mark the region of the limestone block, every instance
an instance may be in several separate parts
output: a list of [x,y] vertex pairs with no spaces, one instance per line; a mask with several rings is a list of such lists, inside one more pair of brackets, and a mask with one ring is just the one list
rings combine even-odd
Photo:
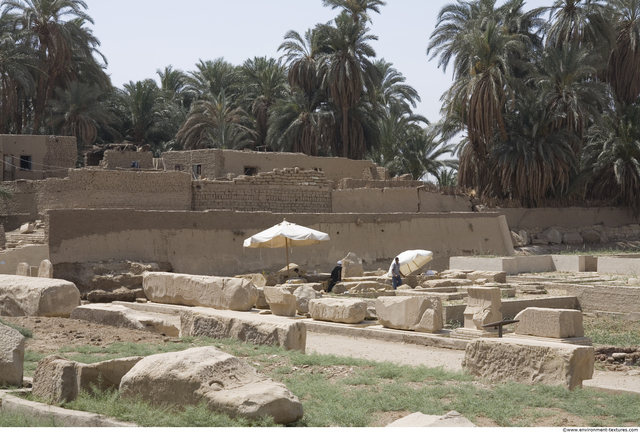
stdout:
[[293,293],[296,298],[297,311],[301,314],[309,313],[308,303],[310,300],[323,297],[322,295],[311,287],[309,286],[300,286]]
[[474,329],[486,331],[482,325],[495,322],[502,320],[502,315],[500,311],[501,301],[501,293],[500,288],[496,287],[492,288],[474,287],[467,288],[468,295],[467,302],[467,306],[464,312],[464,327]]
[[296,315],[297,305],[296,296],[289,292],[287,289],[279,287],[265,287],[264,290],[266,300],[273,314],[280,316],[292,317]]
[[[98,290],[93,290],[87,293],[86,294],[86,299],[91,303],[110,303],[116,301],[130,302],[134,302],[136,298],[140,297],[136,291],[123,287],[117,289],[112,291]],[[144,290],[140,289],[140,290],[144,296]]]
[[600,233],[594,230],[586,230],[581,232],[581,235],[585,243],[600,243],[602,242],[602,238]]
[[512,231],[510,231],[511,238],[513,246],[516,247],[520,247],[527,246],[525,242],[519,234]]
[[474,281],[482,279],[486,279],[488,283],[489,282],[498,283],[502,283],[502,284],[506,283],[506,271],[474,271],[467,274],[467,279]]
[[65,280],[6,275],[0,275],[0,316],[35,316],[58,317],[69,317],[74,308],[80,305],[80,293],[74,284]]
[[278,322],[262,318],[241,316],[231,317],[229,312],[211,312],[203,313],[187,311],[181,314],[180,319],[180,337],[195,336],[203,336],[218,339],[232,338],[249,343],[263,345],[280,346],[290,350],[298,350],[305,353],[306,343],[306,327],[303,322],[297,321]]
[[29,277],[30,275],[30,267],[28,263],[22,262],[18,264],[16,271],[16,275],[19,276]]
[[461,428],[466,427],[476,427],[476,425],[472,423],[466,418],[456,411],[451,411],[443,416],[433,415],[426,415],[420,412],[417,412],[397,420],[385,427],[457,427]]
[[53,278],[53,266],[51,262],[49,260],[45,259],[40,264],[38,270],[38,278]]
[[26,339],[16,330],[0,323],[0,387],[5,385],[14,386],[22,386],[25,345]]
[[362,260],[354,253],[350,252],[346,257],[342,259],[342,279],[350,278],[355,277],[362,277],[364,273],[362,264]]
[[526,230],[520,230],[518,233],[519,235],[522,239],[525,244],[525,246],[531,243],[531,238],[528,231]]
[[576,232],[568,232],[563,235],[563,243],[566,244],[583,244],[584,240],[580,234]]
[[257,288],[258,294],[258,298],[255,305],[255,308],[260,309],[269,309],[269,305],[266,299],[264,292],[264,287],[259,287]]
[[156,404],[167,404],[196,405],[204,401],[210,410],[222,412],[234,417],[240,416],[253,419],[271,415],[276,423],[286,424],[294,422],[303,417],[303,408],[299,400],[284,385],[258,373],[253,367],[243,361],[212,346],[188,349],[183,351],[148,356],[138,363],[122,378],[120,389],[123,396],[135,396]]
[[246,279],[180,274],[161,272],[144,272],[143,277],[143,286],[147,299],[153,302],[175,304],[191,306],[199,306],[240,311],[250,311],[256,303],[258,296],[257,287]]
[[548,238],[550,243],[555,244],[561,244],[563,238],[562,234],[558,229],[554,227],[550,227],[542,233],[542,234]]
[[55,404],[65,401],[69,402],[75,400],[78,395],[78,384],[76,370],[76,362],[65,359],[57,355],[49,355],[38,362],[36,370],[33,377],[33,383],[32,394],[45,400],[51,404]]
[[492,382],[500,382],[513,381],[526,384],[541,383],[549,385],[562,385],[571,390],[582,385],[581,381],[591,379],[593,375],[595,359],[595,354],[593,346],[581,346],[569,344],[512,338],[479,338],[468,343],[465,350],[465,357],[462,365],[470,374],[484,378]]
[[382,283],[370,281],[364,281],[366,282],[352,283],[342,283],[348,290],[349,293],[356,293],[379,292],[384,291],[393,290],[393,287],[389,284]]
[[21,225],[20,230],[20,234],[29,234],[33,233],[35,229],[35,225],[32,223],[25,223]]
[[309,301],[309,312],[314,320],[328,321],[332,322],[353,324],[362,322],[365,318],[367,309],[367,304],[363,301],[355,299],[336,299],[324,298]]
[[161,317],[128,308],[122,305],[104,304],[89,304],[76,307],[71,314],[71,319],[82,320],[111,326],[142,330],[169,336],[178,336],[179,334],[177,323],[172,323]]
[[[457,285],[457,282],[449,279],[445,279],[443,280],[434,280],[426,281],[422,283],[422,287],[436,288],[447,287],[453,287]],[[466,275],[465,273],[465,277],[466,279]]]
[[564,309],[556,309],[532,307],[528,307],[516,315],[515,319],[520,321],[515,326],[515,334],[530,335],[551,338],[562,338],[583,337],[584,335],[582,312],[578,310]]
[[[467,279],[467,273],[471,272],[469,271],[465,271],[453,269],[451,270],[446,270],[439,274],[440,278],[445,279]],[[435,279],[438,277],[434,278],[433,277],[429,279]]]
[[531,244],[534,245],[548,245],[549,243],[549,239],[545,236],[541,234],[540,234],[531,240]]
[[246,279],[252,282],[256,287],[260,288],[265,287],[266,283],[267,283],[267,279],[265,275],[257,273],[252,274],[238,275],[237,275],[233,278],[241,278]]
[[421,297],[401,296],[385,297],[376,298],[376,311],[380,324],[390,329],[412,330],[420,332],[425,332],[436,333],[441,331],[443,325],[442,312],[442,304],[439,297]]
[[347,287],[343,284],[341,283],[337,283],[332,289],[332,293],[337,294],[342,294],[347,292],[348,291]]
[[81,390],[91,392],[93,387],[103,390],[117,389],[123,376],[136,364],[144,358],[134,357],[115,359],[92,364],[85,364],[68,360],[57,355],[51,355],[40,360],[33,377],[33,394],[53,404],[65,401],[69,402],[75,400]]

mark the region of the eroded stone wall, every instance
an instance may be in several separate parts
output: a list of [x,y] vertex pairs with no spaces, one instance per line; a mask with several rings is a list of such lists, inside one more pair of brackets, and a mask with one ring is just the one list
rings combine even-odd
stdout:
[[68,136],[64,137],[58,136],[47,136],[45,140],[46,146],[46,151],[43,162],[44,178],[63,178],[67,176],[68,170],[76,167],[78,157],[77,152],[77,142],[76,137]]
[[112,170],[119,168],[131,168],[134,161],[138,162],[138,169],[154,169],[153,160],[153,154],[149,151],[137,151],[127,150],[111,149],[104,152],[104,157],[100,162],[100,168]]
[[240,176],[230,181],[193,181],[193,209],[197,211],[213,209],[222,209],[242,211],[268,211],[276,213],[330,213],[332,209],[331,192],[331,182],[327,180],[324,173],[311,170],[287,169],[279,170],[275,169],[267,173],[260,173],[254,176]]
[[[222,149],[198,149],[200,150],[180,151],[174,151],[164,152],[161,158],[163,161],[164,169],[168,171],[183,171],[191,174],[196,166],[200,165],[201,175],[202,179],[216,179],[224,176],[223,172],[224,164],[224,158]],[[244,173],[236,173],[239,175]]]

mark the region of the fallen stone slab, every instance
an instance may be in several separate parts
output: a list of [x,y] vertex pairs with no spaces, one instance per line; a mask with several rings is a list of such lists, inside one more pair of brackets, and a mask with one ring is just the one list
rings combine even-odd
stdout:
[[342,323],[353,324],[363,322],[367,313],[367,303],[361,300],[351,299],[338,299],[322,298],[309,301],[309,313],[314,320],[318,320]]
[[121,305],[107,304],[90,304],[76,307],[71,314],[71,319],[83,320],[95,323],[117,327],[144,330],[151,332],[168,336],[179,336],[179,322],[177,318],[172,321],[166,316],[163,317],[152,314],[134,310]]
[[467,274],[467,279],[474,281],[486,278],[487,282],[498,283],[506,283],[506,272],[502,271],[475,271]]
[[263,345],[280,346],[290,350],[298,350],[304,353],[306,346],[306,327],[303,322],[290,320],[275,316],[266,316],[248,313],[237,313],[221,310],[206,311],[202,308],[184,311],[180,315],[180,337],[195,336],[204,336],[217,339],[233,338],[240,341]]
[[443,326],[442,305],[440,298],[436,297],[423,297],[396,296],[392,297],[379,297],[376,301],[376,311],[380,324],[385,327],[393,329],[410,330],[421,332],[437,333],[441,331]]
[[310,286],[301,286],[296,289],[293,294],[296,298],[296,304],[298,313],[304,314],[309,312],[308,304],[310,300],[320,298],[322,297],[322,294],[315,290]]
[[493,382],[503,382],[512,381],[528,384],[541,383],[549,385],[560,385],[572,390],[576,387],[582,387],[582,381],[593,378],[595,358],[594,348],[590,346],[580,346],[560,343],[512,338],[479,338],[468,343],[465,350],[465,357],[462,364],[469,374],[484,378]]
[[212,346],[208,346],[149,356],[138,363],[121,379],[120,391],[123,396],[134,396],[156,404],[185,405],[195,405],[204,402],[210,410],[221,412],[233,417],[243,417],[254,419],[271,416],[277,424],[291,424],[303,416],[303,408],[298,398],[289,391],[284,384],[275,381],[259,373],[251,366],[245,362]]
[[25,346],[26,338],[16,330],[10,327],[0,323],[0,386],[6,385],[11,386],[22,386]]
[[92,392],[94,387],[102,390],[117,389],[123,376],[137,363],[144,358],[140,357],[133,357],[110,360],[92,364],[86,364],[72,361],[56,355],[50,355],[40,360],[34,374],[32,391],[34,395],[54,404],[64,401],[70,402],[76,399],[81,391]]
[[582,312],[578,310],[566,309],[556,309],[532,307],[528,307],[515,316],[515,320],[520,320],[515,325],[514,333],[518,334],[529,335],[550,338],[562,338],[583,337],[584,335]]
[[146,297],[152,302],[207,307],[240,311],[248,311],[252,309],[258,298],[258,290],[251,281],[240,278],[231,278],[169,273],[165,272],[144,272],[143,277],[143,286]]
[[61,425],[67,427],[139,427],[134,423],[125,422],[99,414],[92,413],[61,408],[57,406],[50,405],[43,403],[35,402],[14,396],[5,394],[1,399],[1,404],[0,411],[4,412],[25,414],[32,418],[47,421],[51,420],[55,421],[56,425]]
[[0,275],[0,316],[34,316],[57,317],[69,317],[74,308],[80,305],[80,292],[74,284],[65,280],[9,275]]
[[53,278],[53,266],[51,262],[47,259],[46,259],[42,261],[41,262],[38,269],[38,278]]
[[456,411],[451,411],[443,416],[433,415],[426,415],[420,412],[417,412],[397,420],[385,427],[478,427]]
[[264,289],[265,298],[273,314],[280,316],[292,317],[296,316],[297,306],[296,296],[287,289],[277,286],[273,287],[267,285]]

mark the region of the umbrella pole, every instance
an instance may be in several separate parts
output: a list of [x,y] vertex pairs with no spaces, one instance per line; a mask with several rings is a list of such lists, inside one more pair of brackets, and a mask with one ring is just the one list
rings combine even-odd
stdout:
[[287,278],[290,279],[289,259],[288,256],[288,240],[285,236],[285,247],[286,251],[287,269]]

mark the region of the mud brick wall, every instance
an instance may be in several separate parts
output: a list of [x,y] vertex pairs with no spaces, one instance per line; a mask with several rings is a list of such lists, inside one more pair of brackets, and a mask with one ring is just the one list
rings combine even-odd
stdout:
[[219,209],[243,211],[268,211],[276,213],[330,213],[332,208],[331,193],[331,181],[327,180],[323,173],[311,170],[287,169],[279,170],[275,169],[271,172],[260,173],[255,176],[240,176],[230,181],[193,181],[193,210],[197,211]]
[[338,181],[335,189],[349,189],[372,188],[377,188],[381,189],[386,188],[416,188],[425,185],[422,181],[391,180],[378,180],[352,179],[346,178]]
[[70,170],[68,179],[50,179],[38,182],[37,200],[38,210],[41,215],[45,210],[56,209],[107,209],[111,208],[134,209],[163,210],[191,210],[191,178],[189,174],[180,172],[166,172],[127,170],[104,170],[92,168]]
[[[176,167],[179,166],[181,171],[187,172],[191,174],[193,165],[201,165],[201,176],[205,179],[214,179],[223,177],[224,157],[222,149],[199,149],[201,150],[183,151],[172,151],[162,153],[162,158],[164,162],[164,169],[168,171],[176,170]],[[244,173],[235,173],[239,175]]]
[[44,178],[63,178],[67,176],[68,170],[76,167],[77,158],[77,142],[75,137],[47,136],[45,140],[46,146],[46,151],[43,162],[44,170]]
[[140,169],[153,169],[153,154],[149,151],[141,151],[141,152],[126,150],[112,149],[105,151],[103,160],[100,163],[100,168],[109,169],[125,168],[127,169],[131,168],[133,161],[137,161]]

